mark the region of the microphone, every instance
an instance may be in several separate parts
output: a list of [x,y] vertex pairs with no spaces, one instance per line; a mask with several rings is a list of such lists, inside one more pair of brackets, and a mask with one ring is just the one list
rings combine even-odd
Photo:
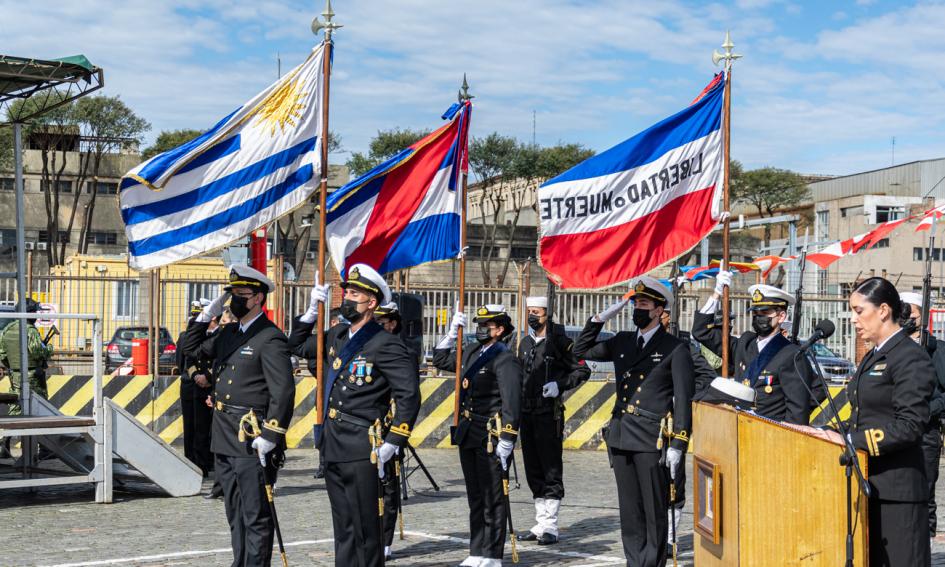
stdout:
[[810,338],[800,345],[800,351],[803,352],[809,349],[818,341],[828,338],[833,335],[836,329],[835,325],[832,321],[824,319],[818,322],[813,333]]

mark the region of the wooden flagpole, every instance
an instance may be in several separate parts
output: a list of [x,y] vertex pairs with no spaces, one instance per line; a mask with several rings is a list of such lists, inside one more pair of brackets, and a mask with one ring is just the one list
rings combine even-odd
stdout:
[[[316,35],[320,30],[324,30],[323,79],[322,119],[319,208],[319,226],[317,284],[321,285],[325,284],[326,260],[326,241],[328,174],[329,99],[330,87],[330,74],[333,45],[332,38],[333,31],[343,26],[333,22],[334,13],[331,6],[331,0],[326,0],[326,7],[322,15],[325,19],[324,24],[316,17],[312,23],[312,30]],[[315,425],[324,424],[323,406],[326,393],[324,387],[324,330],[327,305],[323,303],[318,310],[316,329],[316,410]]]
[[[465,281],[467,232],[466,228],[467,216],[467,199],[468,167],[462,167],[469,162],[461,156],[461,217],[460,232],[459,285],[457,307],[457,312],[464,312],[465,306]],[[454,387],[454,400],[453,427],[458,426],[459,422],[460,399],[464,328],[459,326],[456,347],[456,361]],[[459,92],[458,101],[463,104],[474,98],[469,93],[469,89],[465,74],[464,73],[463,83]],[[461,149],[468,153],[468,137],[467,139],[467,147]]]
[[[723,221],[723,250],[720,270],[728,271],[729,267],[730,247],[730,194],[729,183],[730,179],[731,99],[731,77],[733,61],[742,56],[732,52],[734,45],[731,40],[730,33],[727,32],[722,46],[726,53],[713,52],[713,62],[724,61],[725,73],[724,99],[723,106],[723,143],[724,165],[723,194],[723,202],[722,206],[725,217]],[[723,289],[722,306],[722,361],[721,374],[723,378],[728,378],[730,353],[729,348],[730,326],[730,296],[729,287],[725,285]]]

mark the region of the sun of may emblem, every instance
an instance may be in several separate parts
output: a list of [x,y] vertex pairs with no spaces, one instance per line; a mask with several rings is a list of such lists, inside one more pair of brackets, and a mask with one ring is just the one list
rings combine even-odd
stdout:
[[268,124],[270,128],[270,135],[274,137],[277,126],[283,133],[287,124],[294,127],[296,123],[295,119],[301,118],[301,112],[306,106],[300,101],[309,94],[301,92],[301,80],[287,80],[261,103],[260,108],[257,112],[259,122]]

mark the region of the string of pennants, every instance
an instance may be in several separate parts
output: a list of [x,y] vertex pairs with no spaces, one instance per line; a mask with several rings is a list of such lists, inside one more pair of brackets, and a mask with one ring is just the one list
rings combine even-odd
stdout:
[[[945,214],[945,205],[941,205],[923,213],[882,223],[875,229],[829,245],[807,254],[805,259],[824,269],[843,257],[855,254],[864,249],[870,249],[904,223],[921,218],[915,232],[930,230],[933,220],[941,219]],[[767,279],[770,273],[779,266],[798,259],[799,255],[787,257],[768,255],[756,258],[751,262],[729,262],[729,269],[738,273],[761,272],[762,278]],[[720,260],[712,260],[708,266],[681,266],[681,274],[687,281],[694,281],[715,277],[719,272],[721,264]]]

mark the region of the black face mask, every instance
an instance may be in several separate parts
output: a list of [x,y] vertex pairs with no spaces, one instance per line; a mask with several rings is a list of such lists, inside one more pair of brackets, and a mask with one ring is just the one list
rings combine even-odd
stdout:
[[529,327],[536,332],[540,330],[544,325],[544,324],[540,322],[540,318],[538,315],[530,314],[527,322]]
[[240,296],[232,296],[230,303],[230,310],[239,320],[249,313],[250,309],[247,304],[248,298]]
[[632,321],[637,328],[641,330],[649,326],[653,318],[651,315],[650,310],[639,308],[634,308],[632,315]]
[[477,341],[481,344],[486,344],[492,340],[491,329],[487,326],[477,326],[476,331],[476,337]]
[[351,299],[344,299],[341,304],[339,310],[342,317],[351,324],[356,324],[363,316],[363,314],[356,307],[362,303],[368,303],[366,302],[358,302]]
[[771,334],[774,329],[772,321],[772,316],[758,315],[754,315],[752,319],[752,329],[758,336],[766,337]]

